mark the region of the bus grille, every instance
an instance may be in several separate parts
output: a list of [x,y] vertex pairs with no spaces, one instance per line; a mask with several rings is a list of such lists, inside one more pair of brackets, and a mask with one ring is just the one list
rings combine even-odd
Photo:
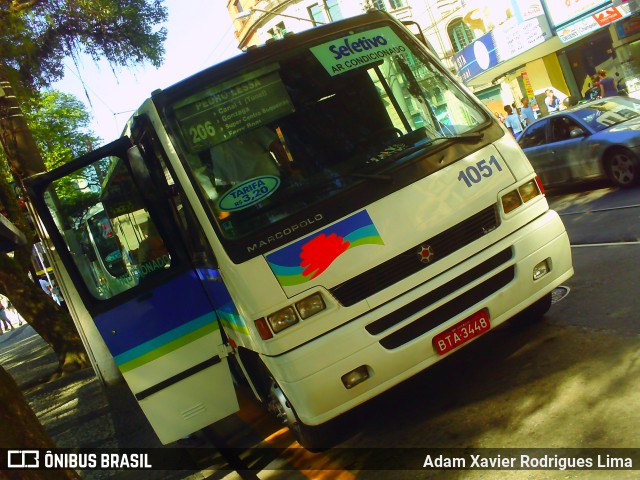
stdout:
[[411,316],[429,307],[440,300],[464,288],[469,284],[500,267],[509,261],[513,257],[512,248],[507,248],[444,284],[434,289],[422,296],[386,315],[372,322],[365,327],[368,332],[373,335],[377,335],[394,326],[400,323]]
[[515,266],[510,266],[487,280],[416,320],[387,336],[381,339],[379,343],[385,348],[391,350],[399,347],[413,340],[435,328],[491,295],[512,281],[515,275]]
[[[441,233],[417,245],[373,268],[330,289],[335,298],[344,306],[350,306],[380,291],[442,259],[487,234],[498,226],[498,218],[494,204]],[[435,258],[429,263],[421,263],[418,252],[422,245],[429,245],[434,253]]]

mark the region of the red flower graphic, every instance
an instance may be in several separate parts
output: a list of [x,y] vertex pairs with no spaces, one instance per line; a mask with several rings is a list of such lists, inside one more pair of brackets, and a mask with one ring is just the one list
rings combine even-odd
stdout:
[[349,248],[350,242],[335,233],[331,233],[328,237],[324,234],[319,235],[304,245],[300,254],[301,262],[300,266],[306,269],[303,272],[303,277],[312,274],[311,279],[316,277],[325,271],[334,260]]

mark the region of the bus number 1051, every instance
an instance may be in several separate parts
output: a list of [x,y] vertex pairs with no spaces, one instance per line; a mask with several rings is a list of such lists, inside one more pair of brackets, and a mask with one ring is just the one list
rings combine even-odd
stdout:
[[496,158],[492,155],[488,163],[485,159],[480,161],[475,165],[468,166],[466,169],[460,171],[458,177],[458,181],[464,181],[467,187],[471,187],[475,184],[478,184],[483,178],[487,178],[492,176],[494,172],[494,168],[492,166],[498,171],[502,171],[502,167]]

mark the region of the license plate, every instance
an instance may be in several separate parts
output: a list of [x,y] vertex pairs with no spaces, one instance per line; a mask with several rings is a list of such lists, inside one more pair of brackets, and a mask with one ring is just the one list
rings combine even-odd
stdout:
[[433,345],[437,352],[442,355],[452,350],[491,329],[488,314],[482,310],[465,319],[443,332],[437,335],[433,339]]

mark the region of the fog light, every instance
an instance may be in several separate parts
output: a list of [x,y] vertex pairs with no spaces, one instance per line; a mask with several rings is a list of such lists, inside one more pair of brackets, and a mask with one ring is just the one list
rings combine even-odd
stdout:
[[369,378],[369,373],[366,365],[363,365],[342,376],[341,378],[344,385],[348,390],[359,384],[363,382]]
[[533,280],[537,280],[541,278],[545,275],[550,272],[551,268],[550,267],[550,259],[548,258],[536,265],[533,269]]
[[306,298],[296,303],[295,305],[297,309],[300,316],[303,320],[325,309],[326,307],[322,297],[320,293],[317,293]]
[[272,328],[275,333],[277,333],[293,325],[299,321],[294,308],[291,306],[283,309],[268,316],[267,319]]

